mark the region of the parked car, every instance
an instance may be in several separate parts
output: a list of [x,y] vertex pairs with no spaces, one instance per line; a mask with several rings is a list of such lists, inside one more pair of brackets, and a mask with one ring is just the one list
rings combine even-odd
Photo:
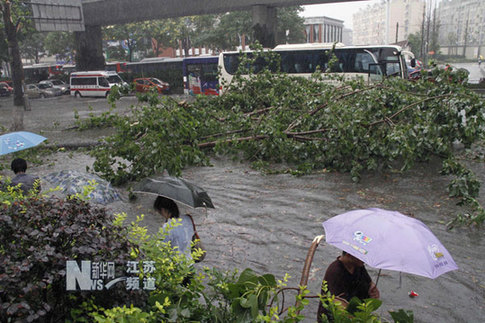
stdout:
[[37,85],[35,84],[26,84],[24,88],[25,95],[32,99],[41,97],[41,92]]
[[41,97],[49,97],[58,96],[62,95],[62,90],[59,88],[54,87],[52,84],[48,83],[38,83],[37,85],[41,93],[40,92]]
[[152,89],[154,88],[156,89],[158,93],[168,93],[170,87],[169,83],[164,82],[156,78],[137,78],[133,80],[134,84],[136,93],[137,92],[148,92]]
[[6,82],[0,82],[0,96],[10,96],[13,92],[13,88],[9,86]]
[[50,80],[45,80],[38,83],[41,84],[48,84],[55,88],[59,88],[61,90],[62,94],[68,94],[70,93],[70,89],[69,85],[65,83],[61,80],[57,79],[48,79]]

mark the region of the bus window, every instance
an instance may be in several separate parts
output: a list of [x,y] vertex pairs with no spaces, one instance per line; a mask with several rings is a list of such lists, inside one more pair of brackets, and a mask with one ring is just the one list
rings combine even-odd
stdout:
[[239,53],[236,53],[232,54],[224,54],[223,60],[224,62],[224,66],[227,72],[228,73],[232,75],[236,74],[237,71],[239,66],[240,60],[240,55]]
[[217,81],[218,79],[218,68],[217,64],[208,64],[202,66],[202,71],[203,79],[207,81]]

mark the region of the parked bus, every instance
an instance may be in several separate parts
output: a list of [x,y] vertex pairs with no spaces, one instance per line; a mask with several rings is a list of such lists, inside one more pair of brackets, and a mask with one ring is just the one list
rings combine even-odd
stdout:
[[119,73],[123,73],[128,71],[127,68],[127,62],[122,62],[115,61],[111,62],[106,62],[105,65],[105,70],[108,71],[113,71]]
[[[346,46],[340,43],[333,44],[321,43],[309,43],[307,44],[277,45],[272,51],[280,56],[280,71],[291,75],[309,78],[318,68],[321,73],[330,75],[334,74],[343,75],[345,79],[354,79],[361,78],[367,81],[379,80],[386,76],[394,76],[408,79],[405,57],[410,57],[413,62],[415,57],[411,52],[403,51],[401,47],[392,45]],[[221,85],[229,84],[236,73],[243,54],[253,56],[252,52],[227,52],[219,54],[219,67],[221,71]],[[252,69],[256,73],[264,67],[266,63],[261,60],[256,60]],[[334,64],[329,64],[333,53],[338,61]]]
[[62,65],[58,64],[34,64],[32,65],[27,65],[23,67],[24,75],[27,82],[32,83],[37,83],[44,80],[51,78],[57,77],[63,74]]
[[218,72],[218,56],[200,56],[198,57],[189,57],[183,59],[183,70],[184,92],[185,94],[196,95],[200,94],[209,95],[219,95]]
[[157,57],[155,58],[146,58],[138,62],[134,62],[126,63],[126,67],[127,71],[130,76],[130,83],[135,78],[139,78],[154,77],[170,84],[170,89],[171,93],[178,93],[182,94],[184,86],[183,81],[183,58],[169,58]]

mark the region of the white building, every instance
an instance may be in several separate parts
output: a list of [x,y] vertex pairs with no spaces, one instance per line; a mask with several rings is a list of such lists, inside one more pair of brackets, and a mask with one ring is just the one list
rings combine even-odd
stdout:
[[407,40],[409,35],[420,31],[422,26],[423,16],[425,9],[425,4],[424,0],[390,0],[388,1],[382,0],[382,2],[368,6],[353,15],[353,43],[357,45],[390,44],[402,41]]
[[326,43],[341,42],[343,41],[343,27],[344,29],[343,21],[336,19],[323,16],[318,17],[306,17],[304,23],[305,27],[306,41],[307,43],[322,42]]
[[485,0],[442,0],[438,7],[437,14],[439,22],[439,39],[442,53],[446,55],[464,55],[468,58],[473,58],[484,54],[485,50],[482,45],[485,41]]

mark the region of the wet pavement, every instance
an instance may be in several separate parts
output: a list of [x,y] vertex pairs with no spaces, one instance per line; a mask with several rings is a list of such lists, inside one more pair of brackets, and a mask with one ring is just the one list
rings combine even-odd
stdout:
[[[226,269],[250,267],[260,273],[272,273],[281,279],[286,272],[291,275],[289,286],[297,286],[308,249],[314,237],[324,232],[320,222],[351,209],[374,207],[396,210],[415,217],[426,223],[453,256],[460,270],[445,274],[434,280],[406,274],[400,276],[397,272],[383,271],[378,283],[384,305],[377,311],[388,319],[387,311],[401,308],[413,310],[416,322],[482,322],[485,315],[485,265],[483,255],[485,251],[484,229],[459,228],[447,232],[445,224],[461,209],[447,196],[446,188],[450,178],[439,175],[440,165],[437,161],[418,165],[407,173],[394,172],[365,174],[359,184],[352,182],[349,175],[334,172],[298,177],[286,174],[264,175],[245,164],[214,158],[212,167],[190,168],[184,171],[184,177],[193,181],[207,190],[217,208],[207,210],[188,210],[193,214],[199,233],[208,253],[203,265]],[[82,117],[90,113],[89,104],[96,113],[108,110],[105,99],[77,99],[62,97],[32,101],[32,111],[25,112],[26,131],[42,132],[53,143],[88,143],[105,134],[106,130],[91,130],[87,132],[68,130],[73,125],[74,107]],[[65,169],[85,170],[86,166],[92,165],[93,159],[83,152],[59,152],[45,158],[43,165],[33,165],[29,171],[42,176],[50,172]],[[160,226],[162,219],[151,211],[152,196],[140,196],[136,202],[127,202],[125,190],[121,188],[126,200],[107,205],[112,212],[126,211],[131,221],[141,213],[146,214],[145,223],[153,233]],[[318,248],[312,263],[309,286],[312,295],[317,294],[326,268],[341,252],[323,242]],[[10,107],[6,100],[0,100],[0,124],[7,125]],[[469,163],[480,179],[484,179],[485,171],[483,160]],[[314,322],[317,304],[314,299],[304,312],[307,316],[306,322]],[[118,110],[123,111],[136,102],[134,98],[127,97],[121,100]],[[407,297],[412,289],[420,295],[415,298]],[[374,280],[378,270],[368,268]],[[483,188],[479,200],[485,204]]]

